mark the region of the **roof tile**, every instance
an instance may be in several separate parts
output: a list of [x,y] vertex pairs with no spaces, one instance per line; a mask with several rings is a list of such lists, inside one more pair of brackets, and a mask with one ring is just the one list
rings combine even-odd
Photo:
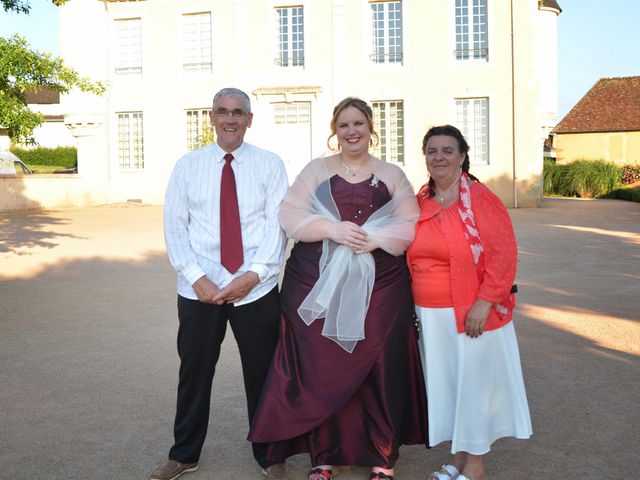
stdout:
[[626,77],[600,78],[594,85],[565,116],[554,129],[553,134],[623,131],[640,131],[640,76]]

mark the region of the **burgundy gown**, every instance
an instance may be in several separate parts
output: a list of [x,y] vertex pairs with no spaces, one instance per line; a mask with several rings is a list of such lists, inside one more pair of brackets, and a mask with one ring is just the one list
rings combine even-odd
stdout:
[[[427,418],[425,389],[413,319],[414,305],[404,256],[395,257],[379,249],[372,252],[375,260],[375,282],[365,322],[365,339],[358,342],[351,355],[333,341],[322,336],[323,319],[319,319],[307,327],[296,311],[318,279],[322,242],[297,242],[287,262],[281,292],[281,326],[280,337],[249,435],[250,441],[269,443],[267,458],[279,462],[294,454],[309,452],[312,465],[350,465],[392,467],[397,459],[399,446],[403,444],[427,444]],[[376,188],[367,180],[353,185],[337,175],[329,179],[334,200],[342,218],[361,225],[372,213],[390,200],[390,193],[381,180]]]

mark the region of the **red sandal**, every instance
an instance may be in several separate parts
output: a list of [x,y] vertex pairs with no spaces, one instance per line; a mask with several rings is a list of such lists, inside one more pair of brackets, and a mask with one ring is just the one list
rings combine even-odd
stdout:
[[310,471],[308,475],[307,480],[333,480],[332,470],[319,468],[315,468]]
[[394,477],[386,474],[382,472],[371,472],[369,476],[369,480],[394,480]]

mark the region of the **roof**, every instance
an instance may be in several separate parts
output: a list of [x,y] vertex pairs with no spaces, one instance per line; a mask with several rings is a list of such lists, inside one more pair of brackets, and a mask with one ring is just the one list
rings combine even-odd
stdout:
[[44,88],[37,91],[25,91],[26,100],[28,104],[60,104],[60,93],[50,89]]
[[562,10],[558,3],[554,0],[540,0],[538,1],[539,9],[554,11],[558,14],[562,12]]
[[552,132],[557,134],[627,131],[640,131],[640,75],[630,77],[601,78],[594,85],[556,126]]

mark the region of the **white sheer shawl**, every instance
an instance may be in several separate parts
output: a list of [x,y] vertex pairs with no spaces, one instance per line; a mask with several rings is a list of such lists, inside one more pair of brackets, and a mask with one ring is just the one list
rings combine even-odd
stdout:
[[[320,276],[314,287],[298,308],[299,315],[308,326],[318,318],[325,318],[322,335],[339,344],[342,348],[351,353],[358,341],[364,339],[364,325],[375,277],[375,263],[371,253],[356,254],[348,247],[325,238],[319,263]],[[402,255],[413,239],[419,209],[413,190],[405,175],[399,167],[371,157],[374,175],[369,184],[369,188],[380,188],[379,181],[383,181],[392,196],[391,200],[372,214],[362,227],[380,248],[395,256]],[[312,160],[298,176],[286,195],[279,214],[280,222],[288,237],[298,241],[301,237],[306,226],[315,220],[326,219],[332,222],[340,222],[340,216],[331,192],[329,180],[341,170],[336,156]]]

